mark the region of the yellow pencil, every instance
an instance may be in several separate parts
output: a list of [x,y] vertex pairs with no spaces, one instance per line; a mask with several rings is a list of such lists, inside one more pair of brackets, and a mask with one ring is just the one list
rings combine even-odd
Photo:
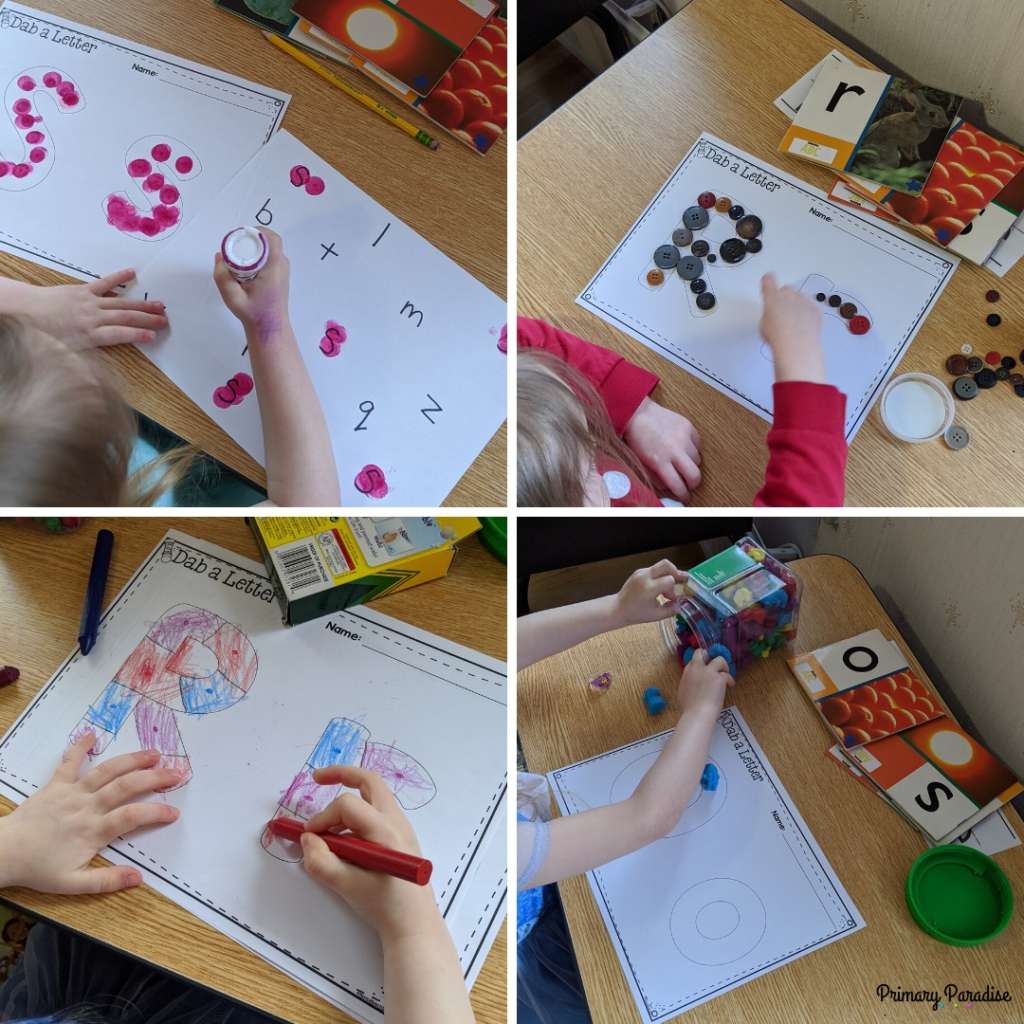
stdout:
[[359,91],[346,83],[310,56],[278,36],[264,31],[263,36],[272,44],[313,71],[325,80],[366,107],[375,112],[401,130],[432,150],[438,149],[439,143],[423,130],[418,128],[370,96]]

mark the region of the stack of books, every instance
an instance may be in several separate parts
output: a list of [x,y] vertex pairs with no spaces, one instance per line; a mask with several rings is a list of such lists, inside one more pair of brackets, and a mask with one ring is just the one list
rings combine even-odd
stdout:
[[356,70],[476,152],[485,154],[507,129],[507,22],[497,14],[498,6],[493,0],[322,0],[214,0],[217,5],[283,37],[301,47]]
[[1024,790],[1011,771],[949,716],[938,696],[911,668],[899,645],[876,629],[789,659],[790,669],[837,742],[828,753],[894,808],[933,845],[958,841],[974,830],[1002,834],[1005,846],[1017,844],[1012,828],[998,829],[1000,808]]

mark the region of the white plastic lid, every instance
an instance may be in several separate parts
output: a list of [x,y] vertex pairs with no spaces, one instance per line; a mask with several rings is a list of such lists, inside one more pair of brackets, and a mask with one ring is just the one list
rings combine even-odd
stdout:
[[238,227],[225,237],[222,244],[222,252],[225,259],[230,265],[239,270],[251,270],[256,268],[267,254],[267,241],[258,229],[251,227]]
[[921,443],[941,437],[954,420],[954,403],[949,391],[938,378],[928,374],[913,372],[894,377],[883,391],[880,404],[880,413],[884,424],[891,434],[900,440],[912,443]]

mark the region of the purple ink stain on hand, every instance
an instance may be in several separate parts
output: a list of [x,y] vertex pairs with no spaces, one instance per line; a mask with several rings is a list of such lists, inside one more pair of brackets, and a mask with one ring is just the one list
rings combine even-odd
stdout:
[[296,165],[289,171],[289,180],[294,187],[299,187],[306,184],[310,178],[310,172],[304,165]]
[[309,180],[305,186],[306,192],[312,196],[320,196],[324,191],[326,186],[322,178],[313,176]]
[[360,493],[376,499],[382,499],[388,494],[389,490],[384,473],[379,466],[368,464],[355,476],[354,486]]
[[341,352],[341,347],[347,339],[347,332],[344,326],[333,321],[327,321],[324,335],[320,341],[319,347],[321,352],[329,358],[337,356]]
[[171,154],[171,147],[165,143],[161,143],[154,146],[151,150],[151,155],[154,160],[160,163],[166,162],[169,158]]

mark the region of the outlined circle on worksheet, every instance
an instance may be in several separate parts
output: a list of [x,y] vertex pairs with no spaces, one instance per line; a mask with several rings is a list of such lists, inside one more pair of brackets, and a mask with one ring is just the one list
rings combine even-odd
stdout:
[[[728,780],[721,766],[713,760],[708,761],[718,769],[720,783],[714,791],[705,790],[697,785],[677,824],[663,838],[678,837],[698,829],[717,815],[725,804],[728,794]],[[613,781],[610,789],[609,802],[614,803],[627,799],[635,790],[644,776],[660,755],[660,749],[640,756],[623,768]]]
[[766,928],[766,912],[763,902],[754,890],[744,883],[732,878],[712,878],[696,884],[685,891],[676,901],[670,913],[670,931],[674,945],[684,958],[705,966],[718,966],[734,962],[750,953],[763,938]]

